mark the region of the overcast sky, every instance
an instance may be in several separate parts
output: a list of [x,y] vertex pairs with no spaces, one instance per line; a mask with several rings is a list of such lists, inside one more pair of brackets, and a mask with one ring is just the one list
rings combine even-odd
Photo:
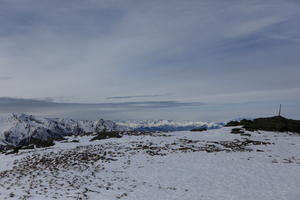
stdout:
[[0,0],[0,113],[13,112],[25,112],[53,116],[63,116],[79,118],[146,119],[161,118],[182,120],[186,119],[197,120],[222,120],[240,117],[251,117],[275,114],[279,103],[283,103],[283,111],[286,116],[300,119],[300,1],[296,0],[227,0],[98,0]]

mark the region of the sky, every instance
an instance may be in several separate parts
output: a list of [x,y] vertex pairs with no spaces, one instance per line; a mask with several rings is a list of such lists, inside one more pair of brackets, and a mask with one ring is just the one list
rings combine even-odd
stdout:
[[267,116],[276,114],[280,103],[283,105],[283,115],[300,120],[300,11],[300,0],[253,0],[249,1],[239,0],[138,0],[0,0],[0,113],[23,112],[48,116],[88,119],[104,118],[111,119],[163,119],[217,121],[243,117]]

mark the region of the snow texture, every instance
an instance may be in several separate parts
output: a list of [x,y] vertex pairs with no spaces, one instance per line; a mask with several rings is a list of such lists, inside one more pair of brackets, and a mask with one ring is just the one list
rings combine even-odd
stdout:
[[130,200],[178,200],[251,200],[255,199],[264,200],[300,200],[300,139],[299,135],[288,133],[264,132],[245,132],[245,134],[232,134],[229,126],[224,128],[198,132],[183,132],[130,134],[121,137],[97,141],[89,141],[94,136],[69,136],[67,141],[56,142],[55,146],[42,149],[23,150],[16,154],[6,155],[0,155],[0,199],[28,199],[32,200],[49,199],[87,199],[96,200],[100,199],[109,200],[119,199]]

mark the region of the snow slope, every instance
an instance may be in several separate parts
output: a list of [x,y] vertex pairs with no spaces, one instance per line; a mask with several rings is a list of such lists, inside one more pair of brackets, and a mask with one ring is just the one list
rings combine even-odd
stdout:
[[4,145],[8,144],[13,145],[17,145],[25,139],[31,138],[35,138],[43,140],[47,140],[49,138],[59,138],[65,136],[76,134],[91,132],[98,132],[104,129],[111,130],[117,129],[118,127],[114,122],[110,121],[106,121],[102,119],[96,121],[64,119],[57,119],[41,118],[30,115],[22,114],[17,114],[13,113],[8,115],[0,115],[0,144]]
[[180,121],[164,120],[148,120],[140,121],[134,120],[136,121],[116,121],[117,124],[121,126],[126,127],[133,130],[142,131],[183,131],[190,130],[196,128],[200,128],[215,129],[220,128],[224,126],[224,123],[207,122],[195,121],[184,121],[178,122]]
[[[96,200],[100,199],[111,200],[117,199],[128,200],[201,200],[251,200],[255,199],[264,200],[300,200],[300,136],[289,133],[262,132],[246,132],[247,136],[230,133],[231,128],[225,126],[224,128],[198,132],[175,132],[140,135],[126,135],[119,139],[113,138],[105,140],[89,142],[91,136],[69,136],[69,143],[57,142],[55,146],[46,149],[24,150],[14,155],[0,155],[0,199],[27,199],[31,200],[50,199],[87,199]],[[74,143],[74,138],[80,142]]]

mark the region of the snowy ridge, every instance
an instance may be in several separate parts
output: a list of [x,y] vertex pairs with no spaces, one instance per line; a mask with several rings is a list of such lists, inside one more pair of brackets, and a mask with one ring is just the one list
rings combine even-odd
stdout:
[[0,145],[19,145],[22,141],[30,138],[34,138],[44,140],[51,138],[59,138],[64,136],[68,136],[78,134],[92,132],[99,132],[105,129],[108,130],[115,130],[119,128],[114,122],[101,119],[96,121],[83,120],[61,119],[56,118],[54,119],[46,118],[42,118],[36,117],[32,115],[20,114],[14,114],[4,115],[0,116]]
[[142,131],[146,130],[155,131],[181,131],[190,130],[196,128],[202,128],[213,129],[220,128],[224,126],[224,123],[206,122],[196,121],[184,121],[178,122],[180,121],[164,120],[145,120],[143,121],[117,121],[116,124],[123,127],[127,127],[128,129]]

